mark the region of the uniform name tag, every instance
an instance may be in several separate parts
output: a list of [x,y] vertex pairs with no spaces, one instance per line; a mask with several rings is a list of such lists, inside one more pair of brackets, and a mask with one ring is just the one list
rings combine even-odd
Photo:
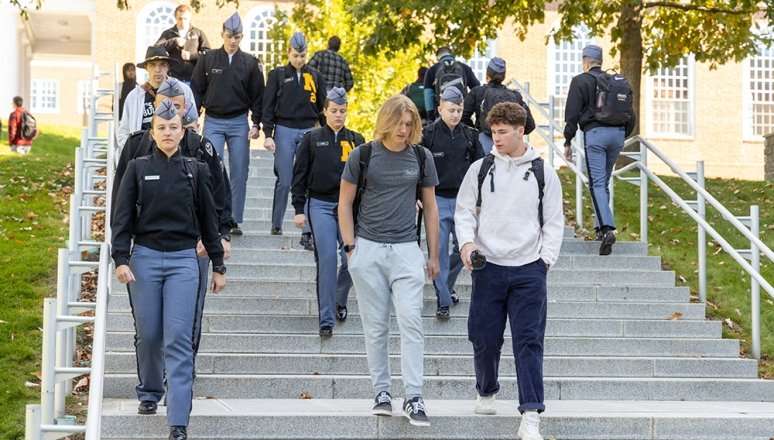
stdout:
[[155,180],[160,180],[160,176],[158,175],[147,175],[149,176],[144,176],[144,180],[148,181]]
[[287,83],[295,80],[294,79],[293,77],[289,77],[284,79],[284,83]]
[[213,67],[212,72],[214,74],[222,74],[222,69],[214,69]]
[[329,146],[330,145],[328,141],[320,141],[315,144],[319,147],[325,146]]
[[433,157],[444,157],[445,153],[443,152],[433,152]]

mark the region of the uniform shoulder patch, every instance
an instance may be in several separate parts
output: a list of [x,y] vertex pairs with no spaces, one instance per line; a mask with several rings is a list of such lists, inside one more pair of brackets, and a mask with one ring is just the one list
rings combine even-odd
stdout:
[[210,141],[206,141],[204,144],[205,150],[210,156],[214,156],[213,150],[213,146]]

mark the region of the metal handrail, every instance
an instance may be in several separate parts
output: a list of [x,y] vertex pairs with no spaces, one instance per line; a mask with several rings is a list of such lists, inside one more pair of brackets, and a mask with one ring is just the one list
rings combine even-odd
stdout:
[[99,440],[101,431],[101,414],[104,380],[106,343],[105,345],[107,324],[106,323],[108,310],[109,286],[112,275],[110,260],[110,243],[103,243],[100,248],[100,261],[96,300],[95,321],[93,330],[91,375],[85,436],[86,440]]

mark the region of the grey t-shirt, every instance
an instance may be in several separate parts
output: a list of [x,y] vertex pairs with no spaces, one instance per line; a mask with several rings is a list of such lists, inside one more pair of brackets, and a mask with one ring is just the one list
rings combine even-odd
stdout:
[[[366,188],[361,201],[356,230],[356,236],[380,243],[406,243],[416,240],[416,211],[415,196],[419,170],[419,164],[411,145],[400,152],[389,151],[381,142],[374,141],[371,148],[371,155],[366,177]],[[361,148],[357,148],[350,153],[341,178],[356,185],[360,171],[360,158]],[[437,172],[430,151],[423,147],[425,155],[425,175],[422,181],[422,187],[432,187],[438,184]]]

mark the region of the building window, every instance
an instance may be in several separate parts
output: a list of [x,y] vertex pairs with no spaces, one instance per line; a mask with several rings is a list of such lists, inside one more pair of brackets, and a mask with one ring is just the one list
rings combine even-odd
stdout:
[[477,48],[476,50],[471,58],[466,62],[471,68],[476,77],[482,84],[486,83],[486,71],[489,60],[497,55],[496,48],[496,40],[488,38],[485,52],[482,57],[481,53]]
[[39,113],[59,113],[59,82],[56,80],[33,80],[31,84],[31,97],[30,110]]
[[148,47],[154,45],[161,35],[163,31],[175,25],[174,11],[178,5],[174,2],[170,1],[152,1],[142,8],[137,17],[136,32],[136,60],[143,60]]
[[695,62],[693,57],[687,57],[682,59],[675,68],[660,68],[648,78],[648,95],[650,99],[648,115],[648,135],[672,137],[690,137],[694,135],[694,66]]
[[758,49],[758,53],[747,60],[745,68],[745,86],[744,113],[744,134],[747,139],[756,138],[774,132],[774,72],[774,48],[768,48],[762,45]]
[[554,97],[554,119],[559,126],[564,126],[565,108],[568,90],[573,77],[583,73],[582,58],[582,50],[586,45],[595,43],[595,39],[591,37],[587,25],[578,25],[573,28],[573,40],[562,40],[559,44],[548,45],[548,71],[548,95]]
[[76,108],[78,114],[84,114],[85,109],[87,112],[90,108],[90,104],[92,81],[78,81],[77,85]]
[[274,10],[266,7],[255,7],[246,14],[244,22],[247,24],[247,33],[241,44],[241,49],[253,55],[258,58],[262,65],[263,71],[267,72],[280,65],[283,64],[284,58],[283,54],[284,42],[276,43],[270,36],[270,32],[272,27],[277,21],[274,15]]

